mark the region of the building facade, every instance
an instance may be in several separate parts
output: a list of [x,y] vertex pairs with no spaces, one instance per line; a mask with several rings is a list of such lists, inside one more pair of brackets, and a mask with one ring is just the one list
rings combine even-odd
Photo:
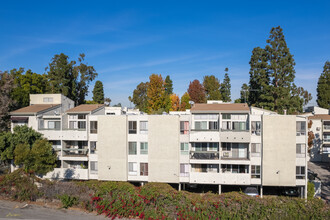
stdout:
[[58,154],[59,163],[57,168],[47,174],[46,178],[60,179],[64,178],[73,179],[93,179],[113,181],[148,182],[161,182],[178,184],[179,188],[188,184],[200,184],[217,185],[221,193],[221,186],[257,186],[262,196],[263,187],[294,187],[299,189],[302,196],[307,197],[307,116],[279,115],[273,112],[253,107],[249,107],[245,104],[233,104],[214,101],[204,104],[195,104],[191,109],[184,112],[173,112],[161,115],[148,115],[139,111],[98,105],[81,105],[73,108],[73,102],[58,94],[48,94],[46,95],[31,95],[31,105],[11,113],[12,119],[12,127],[19,125],[26,124],[43,134],[53,145]]

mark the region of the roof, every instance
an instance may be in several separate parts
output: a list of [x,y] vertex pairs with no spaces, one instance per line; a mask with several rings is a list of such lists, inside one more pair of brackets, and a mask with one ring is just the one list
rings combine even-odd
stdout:
[[87,112],[91,112],[99,108],[105,106],[102,104],[83,104],[68,110],[67,113],[86,112],[85,113]]
[[34,104],[36,105],[32,105],[25,107],[19,109],[11,112],[10,114],[33,114],[44,111],[53,108],[61,105],[57,104]]
[[250,109],[246,103],[242,103],[224,104],[213,104],[197,103],[191,108],[191,112],[202,111],[244,111],[249,112]]
[[314,119],[329,120],[330,120],[330,115],[328,114],[315,114],[314,116],[310,116],[309,119],[313,120]]

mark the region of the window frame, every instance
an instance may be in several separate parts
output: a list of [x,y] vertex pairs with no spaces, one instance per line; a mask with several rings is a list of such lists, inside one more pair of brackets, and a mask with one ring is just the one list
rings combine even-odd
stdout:
[[137,134],[137,121],[128,121],[128,133],[131,134]]
[[[137,155],[137,142],[128,142],[128,155]],[[130,149],[133,147],[135,147],[135,149]]]
[[140,163],[140,176],[148,176],[148,163]]

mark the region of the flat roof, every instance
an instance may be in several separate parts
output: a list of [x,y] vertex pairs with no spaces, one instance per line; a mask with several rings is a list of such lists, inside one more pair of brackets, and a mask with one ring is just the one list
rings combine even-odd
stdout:
[[310,119],[319,119],[326,120],[330,120],[330,115],[328,114],[316,114],[313,116],[307,117]]
[[95,110],[104,106],[106,105],[103,104],[82,104],[78,106],[70,109],[66,112],[68,113],[85,112],[91,112]]
[[35,104],[33,105],[32,105],[18,109],[14,111],[10,112],[10,114],[33,114],[44,111],[50,109],[54,108],[55,107],[60,106],[60,104]]
[[215,111],[227,111],[225,112],[232,111],[240,111],[240,112],[244,111],[248,112],[250,111],[249,106],[245,103],[239,103],[223,104],[225,103],[217,104],[212,104],[200,103],[196,103],[190,110],[191,112],[210,111],[214,112]]

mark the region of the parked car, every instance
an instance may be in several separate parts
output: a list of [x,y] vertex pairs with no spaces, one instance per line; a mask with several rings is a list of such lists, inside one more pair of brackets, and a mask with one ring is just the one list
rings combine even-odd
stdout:
[[253,197],[259,197],[259,193],[257,188],[255,187],[246,187],[244,191],[245,194]]
[[286,188],[282,191],[282,195],[284,196],[295,197],[299,197],[299,193],[298,189],[294,188]]

